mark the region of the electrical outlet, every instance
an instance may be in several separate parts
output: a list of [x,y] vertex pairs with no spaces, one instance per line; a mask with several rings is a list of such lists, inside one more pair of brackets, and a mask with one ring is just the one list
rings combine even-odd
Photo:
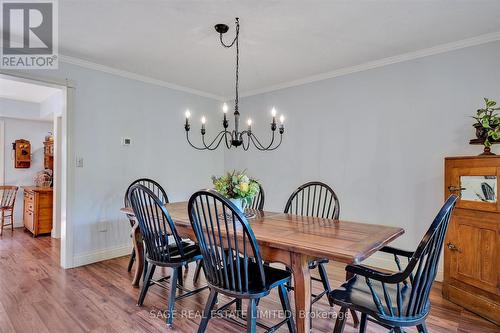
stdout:
[[108,228],[108,222],[106,221],[102,221],[98,222],[98,231],[101,232],[107,232]]
[[76,167],[79,168],[83,168],[84,161],[83,157],[76,157]]

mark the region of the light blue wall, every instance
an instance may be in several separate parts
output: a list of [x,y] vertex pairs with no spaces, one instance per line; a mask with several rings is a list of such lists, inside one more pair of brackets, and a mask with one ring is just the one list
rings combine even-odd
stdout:
[[[317,179],[330,183],[340,195],[342,207],[341,218],[367,222],[403,226],[407,234],[396,243],[404,247],[413,248],[431,221],[443,199],[443,160],[445,156],[478,154],[481,148],[469,146],[467,141],[474,136],[469,117],[481,103],[483,96],[500,99],[500,43],[491,43],[314,83],[246,98],[240,102],[243,121],[251,115],[254,120],[253,130],[262,137],[268,136],[269,110],[273,105],[286,116],[286,133],[282,147],[271,153],[231,151],[197,152],[185,143],[183,125],[185,108],[189,107],[197,124],[202,113],[210,120],[207,126],[210,133],[217,127],[215,120],[220,118],[220,104],[214,100],[64,63],[55,71],[38,71],[29,74],[47,78],[68,79],[75,84],[73,127],[70,137],[73,153],[70,157],[70,166],[74,172],[75,191],[71,193],[73,205],[74,254],[80,256],[129,244],[129,225],[118,211],[121,206],[126,185],[135,178],[145,176],[158,179],[173,201],[185,200],[197,189],[210,186],[210,176],[232,168],[244,168],[261,180],[266,188],[266,209],[282,210],[287,197],[296,186],[308,180]],[[121,147],[120,138],[124,136],[131,137],[131,147]],[[75,168],[75,156],[84,157],[84,168]],[[99,232],[99,223],[107,223],[108,232]],[[193,125],[193,132],[197,132],[198,125]]]
[[[187,200],[193,192],[210,184],[210,176],[223,170],[223,152],[198,152],[189,147],[185,140],[184,123],[184,111],[189,106],[197,122],[202,113],[213,119],[211,112],[219,112],[219,103],[211,99],[73,65],[61,63],[58,70],[32,71],[29,75],[62,80],[68,79],[76,86],[72,119],[73,131],[69,133],[73,154],[69,159],[69,167],[74,170],[74,192],[69,194],[74,202],[72,209],[74,237],[74,256],[81,256],[130,244],[130,225],[119,211],[123,204],[124,192],[131,181],[139,177],[148,177],[158,180],[165,188],[172,201]],[[132,145],[128,147],[121,146],[121,137],[131,137]],[[84,158],[84,168],[75,168],[75,162],[77,156]],[[99,222],[107,225],[107,232],[100,232]]]
[[403,226],[407,233],[396,243],[406,248],[414,248],[430,224],[443,200],[443,160],[446,156],[479,154],[482,148],[468,145],[468,140],[475,137],[471,117],[482,104],[483,95],[500,101],[500,42],[495,42],[326,80],[245,98],[241,102],[240,110],[244,119],[250,116],[254,119],[253,129],[260,137],[267,138],[270,119],[269,111],[273,105],[286,116],[286,132],[282,146],[274,152],[251,152],[231,151],[225,155],[225,169],[247,169],[249,173],[260,179],[266,190],[266,209],[282,210],[289,194],[301,183],[317,179],[331,184],[341,198],[341,218],[370,223]]

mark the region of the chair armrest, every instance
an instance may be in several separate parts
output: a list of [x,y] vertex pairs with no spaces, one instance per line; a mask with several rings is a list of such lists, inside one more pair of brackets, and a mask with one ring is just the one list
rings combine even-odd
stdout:
[[382,247],[379,251],[392,254],[403,256],[409,258],[410,258],[413,256],[414,252],[403,250],[388,246]]
[[345,269],[346,269],[346,271],[354,274],[362,276],[379,281],[385,282],[389,277],[393,275],[393,273],[383,273],[363,265],[347,265]]

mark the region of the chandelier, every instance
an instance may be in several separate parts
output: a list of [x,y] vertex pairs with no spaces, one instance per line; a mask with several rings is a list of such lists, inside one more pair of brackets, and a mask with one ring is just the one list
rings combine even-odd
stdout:
[[[235,91],[234,110],[234,126],[233,130],[228,130],[229,122],[227,119],[228,106],[225,102],[222,106],[223,116],[222,125],[223,129],[211,140],[206,140],[206,119],[203,115],[201,119],[201,140],[202,146],[197,146],[192,143],[189,136],[190,129],[190,125],[189,121],[191,114],[188,109],[185,114],[186,118],[184,126],[188,143],[194,148],[198,150],[216,150],[223,142],[228,149],[241,146],[246,152],[252,144],[256,149],[263,151],[269,151],[274,150],[279,147],[282,141],[282,136],[284,132],[284,116],[280,115],[280,122],[279,129],[276,120],[276,109],[273,107],[271,111],[272,119],[270,126],[272,135],[269,144],[262,144],[252,131],[252,121],[249,117],[247,121],[247,130],[240,130],[239,93],[239,31],[240,27],[238,18],[236,18],[236,35],[232,42],[227,45],[223,40],[223,36],[230,28],[225,24],[219,24],[215,25],[215,30],[219,33],[221,45],[226,48],[230,48],[235,45],[236,49]],[[279,133],[279,139],[277,139],[276,129]]]

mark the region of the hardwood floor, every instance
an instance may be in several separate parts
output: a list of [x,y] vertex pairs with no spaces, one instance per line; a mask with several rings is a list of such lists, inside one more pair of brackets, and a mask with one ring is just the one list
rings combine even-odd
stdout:
[[[0,332],[113,332],[195,332],[197,328],[208,291],[176,302],[176,316],[172,330],[167,328],[162,314],[166,306],[166,291],[156,286],[152,286],[145,300],[144,307],[137,307],[136,303],[139,290],[131,286],[132,274],[126,272],[128,257],[123,257],[65,271],[59,267],[59,242],[49,237],[33,238],[21,229],[15,229],[13,236],[10,230],[5,230],[0,240]],[[427,321],[429,332],[464,332],[485,333],[500,332],[499,327],[441,298],[441,284],[436,283],[431,296],[433,308]],[[260,315],[265,317],[262,321],[268,324],[279,321],[273,318],[272,310],[279,311],[280,307],[278,295],[274,292],[259,304]],[[237,333],[242,331],[241,327],[217,318],[210,321],[207,332]],[[333,332],[333,319],[313,319],[313,332]],[[322,317],[334,315],[338,308],[330,309],[324,299],[313,306],[314,313]],[[342,265],[329,265],[332,286],[338,285],[344,273]],[[185,272],[186,287],[192,287],[192,277],[194,265]],[[366,331],[372,333],[387,331],[370,322]],[[352,326],[352,321],[347,322],[345,333],[358,332]],[[157,275],[167,275],[169,271],[157,269]],[[288,332],[284,326],[278,332]],[[412,328],[406,332],[417,332]],[[221,305],[227,300],[221,299]]]

